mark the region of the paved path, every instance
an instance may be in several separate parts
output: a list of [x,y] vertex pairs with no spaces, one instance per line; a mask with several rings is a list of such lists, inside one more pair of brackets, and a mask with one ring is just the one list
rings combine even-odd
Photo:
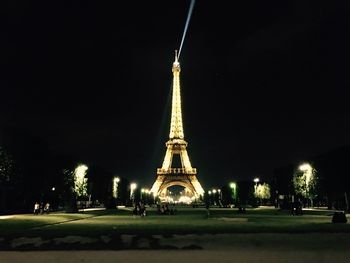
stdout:
[[0,238],[0,251],[12,251],[55,250],[130,250],[136,249],[149,250],[187,250],[223,250],[260,249],[272,251],[281,250],[307,250],[312,251],[335,250],[346,250],[350,251],[350,233],[315,233],[299,234],[277,233],[236,233],[234,234],[204,234],[200,235],[196,234],[163,236],[164,235],[136,235],[124,234],[113,236],[104,235],[92,237],[78,236],[53,237],[44,239],[40,237],[19,237],[12,239],[6,239]]
[[188,262],[193,263],[197,262],[206,263],[224,263],[228,262],[251,263],[257,262],[262,263],[271,263],[275,262],[284,263],[292,263],[305,262],[310,263],[314,262],[321,263],[327,263],[334,262],[338,263],[345,262],[349,262],[349,251],[321,251],[317,252],[311,251],[296,251],[292,249],[278,251],[274,251],[259,249],[244,249],[242,250],[232,250],[228,251],[218,250],[192,251],[169,251],[165,250],[159,251],[142,251],[138,250],[120,251],[60,251],[38,252],[0,252],[0,262],[3,263],[52,263],[60,262],[69,263],[78,263],[82,262],[87,263],[105,263],[110,262],[145,263],[149,262],[154,263],[184,263]]
[[66,251],[62,250],[50,251],[4,251],[0,252],[0,263],[20,263],[24,262],[29,263],[33,262],[37,263],[58,262],[70,263],[83,262],[85,263],[94,262],[102,263],[107,262],[142,262],[163,263],[208,262],[213,263],[220,262],[237,262],[241,263],[248,262],[291,262],[295,263],[300,262],[316,263],[329,262],[350,262],[350,234],[341,233],[325,234],[316,233],[308,234],[278,234],[274,233],[268,234],[242,234],[190,235],[176,235],[169,237],[153,236],[152,238],[159,238],[159,244],[158,249],[150,248],[150,240],[145,237],[126,235],[121,238],[131,246],[122,248],[116,246],[114,250],[108,248],[97,250],[76,250]]

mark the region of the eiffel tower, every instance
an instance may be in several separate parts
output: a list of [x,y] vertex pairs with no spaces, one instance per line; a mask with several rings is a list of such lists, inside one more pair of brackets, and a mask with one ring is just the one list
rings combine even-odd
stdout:
[[[204,191],[196,176],[197,174],[196,168],[192,167],[186,148],[188,144],[184,139],[181,104],[180,85],[180,73],[181,69],[178,59],[177,51],[175,51],[175,60],[172,67],[173,76],[172,97],[172,106],[169,139],[166,143],[166,148],[167,148],[162,167],[157,169],[157,175],[156,180],[151,188],[151,192],[154,196],[158,196],[162,201],[166,197],[167,189],[172,186],[176,185],[184,187],[186,192],[192,199],[196,199],[203,195]],[[174,155],[180,156],[181,167],[173,167]]]

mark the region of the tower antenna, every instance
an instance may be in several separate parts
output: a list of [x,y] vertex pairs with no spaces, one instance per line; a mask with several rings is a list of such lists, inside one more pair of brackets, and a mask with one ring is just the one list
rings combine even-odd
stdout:
[[191,17],[195,2],[195,0],[191,0],[191,2],[187,18],[183,34],[179,50],[178,58],[179,58],[182,50],[182,48],[184,41],[185,37],[189,24]]

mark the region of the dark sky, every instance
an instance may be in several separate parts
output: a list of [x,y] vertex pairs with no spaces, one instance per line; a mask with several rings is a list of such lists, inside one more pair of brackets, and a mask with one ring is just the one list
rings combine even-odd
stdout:
[[[192,165],[198,169],[198,178],[205,187],[218,186],[233,179],[269,178],[276,167],[336,148],[350,143],[349,79],[350,39],[349,5],[342,1],[260,1],[231,1],[197,0],[194,9],[180,58],[185,138],[189,143],[188,150]],[[28,130],[48,141],[52,152],[71,154],[88,162],[100,164],[116,174],[149,186],[154,182],[156,169],[163,161],[170,120],[169,94],[172,82],[171,68],[175,49],[179,48],[190,4],[189,0],[166,1],[78,1],[9,1],[3,14],[5,30],[1,32],[1,62],[2,66],[0,116],[2,125],[11,125]]]

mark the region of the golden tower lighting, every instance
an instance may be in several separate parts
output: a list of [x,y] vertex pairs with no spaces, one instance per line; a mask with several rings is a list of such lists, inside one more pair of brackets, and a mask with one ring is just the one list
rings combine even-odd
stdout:
[[[196,168],[192,167],[186,148],[188,144],[184,139],[181,103],[180,82],[180,70],[181,72],[180,64],[178,60],[177,51],[175,51],[175,60],[172,66],[173,77],[172,94],[172,100],[171,117],[169,139],[166,143],[166,148],[167,148],[162,167],[157,169],[157,174],[156,179],[150,191],[156,196],[159,196],[161,200],[166,200],[166,196],[167,188],[176,185],[184,187],[186,191],[190,192],[192,195],[192,199],[198,198],[205,193],[196,176],[197,174]],[[181,167],[173,167],[173,159],[174,155],[179,155],[181,163]]]

